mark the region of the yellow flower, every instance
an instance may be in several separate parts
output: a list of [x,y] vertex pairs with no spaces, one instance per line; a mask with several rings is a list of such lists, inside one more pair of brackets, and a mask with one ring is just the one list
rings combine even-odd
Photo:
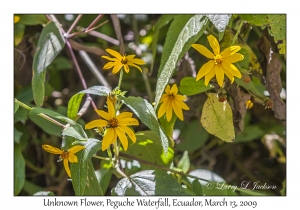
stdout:
[[71,177],[71,174],[68,162],[69,161],[72,163],[77,163],[78,161],[77,156],[76,158],[75,153],[79,152],[80,151],[86,147],[84,146],[78,145],[71,148],[66,151],[64,151],[55,147],[48,145],[42,145],[42,148],[46,151],[52,154],[59,154],[60,156],[60,160],[63,160],[64,167],[69,177]]
[[14,16],[14,23],[15,25],[18,21],[19,23],[20,17],[16,15],[14,15]]
[[[108,60],[112,62],[108,62],[103,68],[105,70],[107,70],[113,68],[112,73],[115,74],[119,72],[122,67],[124,67],[125,72],[128,73],[129,71],[129,66],[133,66],[140,70],[142,73],[142,70],[138,65],[144,65],[146,63],[142,60],[137,58],[133,58],[136,56],[134,55],[127,55],[129,56],[123,55],[123,56],[119,53],[118,52],[111,49],[106,49],[106,51],[110,54],[116,58],[112,58],[107,56],[103,56],[101,57]],[[139,64],[137,65],[134,64]]]
[[106,150],[108,147],[116,141],[117,137],[119,138],[122,144],[125,151],[127,150],[128,146],[128,140],[126,135],[124,134],[127,134],[130,139],[135,143],[136,141],[136,137],[133,131],[128,127],[127,126],[135,125],[139,125],[138,119],[132,118],[133,113],[127,112],[123,112],[116,116],[116,114],[115,109],[113,104],[109,98],[107,98],[107,100],[108,112],[107,112],[100,110],[95,110],[103,119],[91,121],[85,125],[85,129],[89,129],[97,127],[98,128],[106,128],[103,139],[102,144],[102,151]]
[[174,84],[171,89],[169,85],[168,84],[165,90],[166,94],[163,94],[159,103],[162,103],[159,109],[158,114],[158,118],[161,118],[166,112],[167,120],[168,121],[170,121],[172,117],[173,110],[179,119],[183,121],[183,116],[182,109],[187,110],[189,110],[189,107],[183,102],[186,98],[186,97],[179,94],[178,93],[178,89],[176,84]]
[[251,109],[253,106],[253,102],[251,100],[247,100],[246,103],[246,109]]
[[209,44],[213,50],[213,53],[204,46],[199,44],[192,44],[191,46],[203,55],[212,60],[209,61],[202,66],[197,74],[196,81],[200,79],[205,76],[205,85],[207,86],[209,81],[216,75],[217,81],[220,87],[222,87],[224,78],[224,72],[233,84],[234,76],[238,78],[242,78],[240,71],[232,63],[240,61],[244,59],[244,55],[237,53],[241,48],[241,46],[231,46],[220,52],[220,48],[219,44],[217,40],[214,36],[210,35],[206,38],[208,38]]

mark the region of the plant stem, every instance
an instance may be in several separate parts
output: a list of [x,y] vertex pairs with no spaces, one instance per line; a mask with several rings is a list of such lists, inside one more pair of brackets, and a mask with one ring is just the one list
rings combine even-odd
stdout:
[[83,15],[79,14],[71,26],[67,32],[67,34],[71,34],[70,33],[74,28],[77,24],[81,18],[82,16]]
[[[65,128],[65,125],[62,124],[48,116],[42,113],[38,114],[37,115],[59,126],[63,128]],[[15,100],[16,104],[17,103],[22,107],[30,111],[32,110],[32,108],[21,102],[16,99]]]
[[84,30],[87,31],[95,25],[103,16],[103,14],[99,15],[95,18],[95,20]]
[[235,44],[238,36],[242,27],[244,23],[242,20],[235,35],[231,43],[231,46]]
[[92,156],[92,157],[103,160],[108,161],[110,161],[110,158],[101,157],[96,155]]
[[123,67],[120,72],[119,80],[118,84],[118,88],[120,91],[122,81],[123,73]]

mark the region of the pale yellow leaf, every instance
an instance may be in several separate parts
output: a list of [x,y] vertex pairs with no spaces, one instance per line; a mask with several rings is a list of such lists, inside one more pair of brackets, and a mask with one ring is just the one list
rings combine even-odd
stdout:
[[230,106],[227,101],[221,102],[218,101],[218,99],[217,94],[213,93],[208,93],[208,97],[205,103],[204,104],[201,117],[201,122],[206,131],[222,140],[227,142],[231,142],[235,139],[235,135],[232,116],[232,111]]

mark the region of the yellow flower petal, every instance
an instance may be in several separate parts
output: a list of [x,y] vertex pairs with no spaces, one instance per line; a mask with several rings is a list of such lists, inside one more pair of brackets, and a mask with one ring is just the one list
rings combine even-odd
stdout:
[[174,83],[170,91],[170,94],[175,95],[177,95],[178,91],[177,85],[175,84]]
[[122,118],[131,118],[133,115],[133,113],[129,112],[124,112],[120,113],[120,114],[116,116],[117,120],[121,119]]
[[213,50],[215,55],[221,54],[220,53],[220,48],[218,40],[212,35],[210,35],[206,38],[208,39],[209,43]]
[[172,100],[171,98],[168,102],[167,108],[168,107],[166,111],[167,121],[169,122],[172,118]]
[[192,44],[191,46],[200,53],[206,57],[212,59],[214,58],[214,54],[210,51],[204,46],[199,44]]
[[103,151],[107,150],[111,143],[115,141],[117,137],[117,135],[114,128],[109,128],[107,129],[102,141],[102,151]]
[[95,110],[99,116],[101,116],[103,119],[107,120],[111,120],[111,119],[108,113],[102,110]]
[[223,68],[224,72],[231,81],[232,84],[234,81],[234,77],[227,69]]
[[139,125],[139,123],[137,119],[133,118],[120,118],[122,119],[118,119],[118,125],[130,126],[131,125]]
[[196,77],[196,81],[197,81],[206,75],[211,71],[212,71],[213,68],[215,64],[213,60],[210,60],[201,67]]
[[63,152],[63,151],[55,147],[48,145],[44,145],[46,144],[42,145],[42,148],[46,151],[52,154],[62,154]]
[[168,106],[167,107],[168,103],[169,98],[168,100],[164,101],[161,105],[158,112],[158,118],[160,118],[166,113]]
[[142,71],[142,69],[138,66],[134,64],[128,64],[128,65],[136,67],[141,73]]
[[68,161],[67,159],[64,159],[63,162],[64,167],[69,177],[71,177],[71,174]]
[[161,103],[169,99],[169,95],[167,94],[163,94],[161,98],[159,103]]
[[14,18],[14,24],[18,22],[19,22],[20,18],[20,17],[15,15]]
[[226,57],[222,59],[230,63],[234,63],[240,61],[244,59],[244,56],[243,55],[239,53],[234,53],[236,54],[233,54],[227,57]]
[[115,74],[119,72],[123,65],[122,63],[118,62],[116,62],[114,67],[112,71],[113,74]]
[[243,77],[242,76],[239,70],[232,64],[224,60],[221,65],[234,76],[238,77],[239,78]]
[[128,61],[134,59],[135,55],[130,55],[126,56],[126,57]]
[[140,65],[144,65],[145,63],[146,62],[141,59],[135,58],[133,59],[128,59],[128,63],[127,61],[128,65],[136,64]]
[[170,88],[171,90],[170,85],[167,85],[165,89],[165,91],[169,96],[170,92]]
[[213,66],[211,70],[208,74],[205,75],[205,85],[207,86],[209,82],[215,75],[215,66]]
[[80,151],[86,147],[81,145],[78,145],[74,146],[67,151],[71,154],[74,154],[78,152],[79,151]]
[[85,129],[89,129],[97,127],[104,127],[108,125],[108,122],[104,120],[95,120],[93,121],[92,121],[88,123],[85,125]]
[[116,58],[112,58],[108,56],[104,56],[106,55],[102,56],[101,57],[108,60],[116,62],[114,61],[118,61],[118,59]]
[[241,46],[231,46],[225,49],[225,50],[221,52],[221,55],[223,59],[231,55],[232,55],[241,49]]
[[129,66],[126,64],[123,65],[123,66],[126,73],[129,73]]
[[136,141],[136,137],[134,133],[129,127],[123,126],[119,126],[120,129],[127,134],[130,139],[135,143]]
[[68,160],[72,163],[77,163],[78,161],[77,156],[76,156],[73,154],[69,153]]
[[182,101],[186,100],[186,96],[176,94],[178,95],[174,96],[176,100]]
[[185,110],[189,110],[189,108],[182,100],[178,100],[177,98],[178,94],[175,99],[176,102],[179,107]]
[[118,59],[119,60],[120,60],[121,62],[122,58],[121,54],[114,50],[110,49],[106,49],[107,52]]
[[224,79],[224,73],[223,69],[221,65],[215,65],[215,69],[216,77],[218,83],[220,87],[222,87]]
[[108,111],[109,119],[111,119],[115,117],[115,109],[113,104],[107,97],[107,101]]
[[108,63],[104,65],[103,69],[106,70],[110,69],[114,67],[116,62],[108,62]]
[[128,140],[126,136],[123,131],[118,128],[115,128],[115,132],[116,130],[117,135],[119,138],[122,144],[125,151],[127,150],[128,146]]
[[183,116],[182,109],[180,107],[179,102],[178,104],[177,100],[173,100],[172,107],[175,113],[180,120],[183,121]]

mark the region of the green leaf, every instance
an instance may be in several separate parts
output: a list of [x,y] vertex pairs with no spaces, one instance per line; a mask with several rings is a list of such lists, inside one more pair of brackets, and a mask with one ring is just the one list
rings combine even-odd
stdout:
[[182,123],[184,127],[179,131],[181,131],[179,136],[180,142],[179,144],[176,144],[176,148],[181,151],[185,151],[186,150],[190,152],[192,152],[198,149],[205,144],[209,137],[209,135],[198,120],[194,120],[189,123],[181,122],[177,122],[179,123],[177,124]]
[[286,14],[280,14],[282,15],[274,14],[269,14],[268,16],[271,29],[271,34],[274,38],[275,43],[278,45],[279,53],[282,54],[286,55]]
[[86,182],[86,186],[84,190],[83,196],[103,196],[104,194],[102,189],[101,188],[95,173],[93,165],[91,160],[90,158],[87,162],[87,174],[85,182]]
[[68,127],[64,129],[62,133],[63,136],[69,136],[79,140],[87,140],[87,136],[86,135],[84,136],[81,135],[81,133],[83,133],[85,134],[83,130],[81,131],[83,132],[79,133],[78,131],[73,128],[75,127]]
[[19,107],[19,104],[15,102],[14,103],[14,115],[16,113]]
[[203,196],[204,194],[202,186],[199,182],[198,180],[194,180],[192,183],[192,191],[198,196]]
[[41,187],[35,184],[34,183],[27,180],[26,179],[24,185],[23,190],[29,194],[30,195],[34,195],[34,193],[45,190]]
[[112,169],[108,169],[102,168],[97,170],[96,169],[95,174],[99,183],[100,187],[102,190],[103,194],[105,194],[105,192],[106,192],[110,182],[112,175],[113,171]]
[[37,106],[42,106],[44,98],[44,94],[45,90],[44,84],[46,72],[46,69],[63,48],[65,44],[65,40],[58,27],[54,22],[49,22],[43,29],[40,36],[34,56],[33,63],[33,72],[32,85],[34,100]]
[[77,115],[82,99],[85,93],[86,94],[92,94],[100,96],[108,96],[108,95],[111,91],[108,87],[104,86],[94,86],[80,92],[72,96],[68,104],[68,109],[67,116],[72,119],[75,119]]
[[269,23],[268,19],[268,15],[263,14],[251,15],[253,14],[247,15],[249,14],[245,15],[247,14],[241,14],[240,16],[243,21],[246,21],[250,23],[251,24],[259,26],[267,25]]
[[161,97],[169,80],[172,76],[176,67],[177,63],[185,53],[191,46],[191,44],[195,43],[203,33],[206,27],[208,22],[208,18],[203,15],[176,15],[173,20],[168,31],[162,55],[161,64],[159,68],[158,75],[158,79],[156,88],[155,107],[155,111],[159,103]]
[[19,131],[15,128],[14,129],[14,142],[16,143],[20,143],[21,135],[22,137],[23,133]]
[[253,94],[258,98],[262,100],[264,100],[266,98],[262,93],[258,91],[256,87],[252,81],[250,81],[247,83],[244,82],[242,78],[235,78],[235,82],[239,85],[243,87],[247,90],[251,92]]
[[231,142],[235,139],[235,135],[232,116],[232,111],[230,106],[227,101],[223,102],[219,102],[218,99],[217,94],[211,93],[207,93],[208,97],[205,103],[204,104],[201,117],[201,122],[206,131],[222,140],[227,142]]
[[19,44],[22,40],[24,35],[25,25],[18,22],[19,23],[14,24],[14,42],[15,46],[19,45]]
[[[42,113],[50,116],[51,117],[61,120],[70,124],[73,128],[74,129],[64,129],[65,133],[64,131],[63,135],[69,135],[74,137],[75,138],[79,139],[84,140],[88,138],[86,134],[81,125],[74,121],[57,112],[42,108],[37,107],[33,107],[31,111],[30,110],[30,115],[37,115]],[[77,131],[77,135],[76,133]],[[74,135],[76,136],[73,136]]]
[[62,128],[59,126],[50,122],[47,120],[39,116],[33,115],[28,115],[29,119],[32,121],[46,133],[50,135],[57,136],[57,137],[61,137],[62,132]]
[[70,163],[70,167],[72,179],[72,182],[75,192],[76,195],[104,195],[101,189],[95,174],[93,165],[90,158],[98,151],[101,149],[101,142],[98,140],[89,138],[87,142],[81,142],[80,145],[82,145],[86,147],[85,149],[76,153],[76,155],[78,159],[78,163]]
[[[137,139],[136,143],[135,143],[130,146],[129,146],[127,151],[123,151],[122,153],[130,155],[149,162],[159,166],[169,167],[171,164],[173,159],[174,153],[174,152],[173,148],[169,147],[168,148],[168,152],[166,156],[164,150],[161,144],[160,139],[157,134],[156,134],[152,131],[141,131],[136,133],[136,137]],[[147,165],[146,165],[141,162],[141,170],[145,170],[147,169],[154,168]]]
[[49,191],[39,191],[35,193],[34,192],[33,196],[55,196],[55,194],[53,192]]
[[190,167],[190,160],[188,155],[188,151],[185,151],[183,154],[183,155],[179,161],[177,167],[178,168],[179,168],[185,173],[187,173]]
[[196,81],[196,79],[192,77],[185,77],[180,81],[179,92],[182,94],[189,96],[201,93],[211,89],[215,87],[214,86],[209,84],[206,86],[203,79]]
[[21,109],[18,109],[14,115],[14,122],[18,122],[18,121],[22,123],[23,124],[25,124],[26,121],[28,116],[29,111],[23,108],[19,108]]
[[167,196],[178,195],[176,196],[192,195],[178,183],[178,181],[165,171],[157,170],[146,170],[137,173],[130,176],[130,179],[124,178],[117,183],[116,187],[112,191],[112,195],[125,196],[141,196],[139,195],[147,196],[152,195],[159,196],[163,196],[163,195]]
[[237,52],[243,55],[244,57],[245,58],[237,63],[239,64],[241,68],[248,69],[249,67],[250,58],[250,54],[249,54],[248,50],[243,47]]
[[137,116],[143,123],[147,126],[161,139],[161,143],[163,147],[165,154],[169,153],[168,152],[168,139],[170,142],[172,141],[168,135],[167,135],[162,127],[159,123],[157,119],[156,114],[151,104],[146,100],[140,97],[133,97],[133,96],[126,98],[122,96],[118,96]]
[[228,25],[231,15],[225,14],[209,14],[211,15],[206,15],[209,19],[214,25],[218,30],[220,32],[226,31],[225,30],[227,25]]
[[30,85],[22,87],[22,89],[18,91],[15,97],[17,99],[22,102],[26,104],[31,102],[33,99],[32,87],[33,86]]
[[14,146],[14,195],[18,195],[22,189],[25,181],[25,162],[24,158],[22,154],[20,145],[15,143]]
[[45,15],[35,14],[27,14],[25,15],[17,15],[21,18],[20,19],[19,23],[21,23],[25,25],[32,25],[45,24],[49,21],[48,20]]
[[159,28],[160,29],[166,25],[174,19],[175,15],[173,14],[163,14],[157,22],[153,27],[153,28],[155,32],[159,32]]

